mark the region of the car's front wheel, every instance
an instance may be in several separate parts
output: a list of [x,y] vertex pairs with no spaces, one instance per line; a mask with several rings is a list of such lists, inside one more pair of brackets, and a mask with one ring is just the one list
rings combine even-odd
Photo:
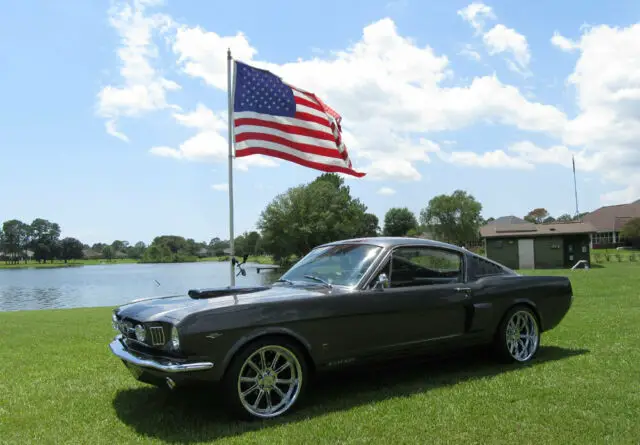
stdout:
[[307,384],[307,365],[304,354],[294,342],[281,338],[267,338],[257,340],[244,348],[232,361],[224,379],[224,384],[228,402],[235,415],[250,419],[264,419],[277,417],[291,410],[300,397]]
[[534,357],[538,350],[540,342],[540,329],[536,315],[530,307],[521,305],[512,308],[506,313],[500,325],[496,334],[494,346],[499,357],[502,361],[523,363],[529,361]]

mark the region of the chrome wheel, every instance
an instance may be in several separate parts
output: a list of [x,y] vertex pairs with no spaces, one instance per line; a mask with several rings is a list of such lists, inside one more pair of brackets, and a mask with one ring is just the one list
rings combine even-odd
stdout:
[[537,321],[535,317],[530,311],[524,310],[519,310],[512,315],[507,323],[505,331],[506,343],[506,347],[511,357],[517,361],[522,362],[530,360],[537,350],[539,342],[539,329]]
[[268,345],[259,348],[249,355],[242,365],[238,375],[237,388],[238,396],[242,405],[251,415],[262,418],[269,418],[278,416],[288,410],[294,403],[299,396],[303,381],[303,370],[300,362],[292,351],[282,346],[276,345]]

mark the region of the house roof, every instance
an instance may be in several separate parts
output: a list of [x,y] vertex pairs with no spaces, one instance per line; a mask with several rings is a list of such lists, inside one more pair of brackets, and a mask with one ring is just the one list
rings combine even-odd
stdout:
[[526,222],[525,223],[509,224],[488,224],[480,228],[480,233],[483,238],[515,237],[519,238],[541,236],[580,234],[586,234],[593,233],[597,230],[590,223],[582,222],[568,222],[544,224],[534,224]]
[[595,228],[597,232],[605,232],[618,231],[632,218],[640,217],[640,200],[628,204],[608,206],[602,207],[583,216],[582,220],[585,222],[591,223]]
[[497,218],[490,222],[486,224],[488,225],[494,225],[517,224],[531,224],[523,219],[512,215],[508,215],[510,216],[504,216]]

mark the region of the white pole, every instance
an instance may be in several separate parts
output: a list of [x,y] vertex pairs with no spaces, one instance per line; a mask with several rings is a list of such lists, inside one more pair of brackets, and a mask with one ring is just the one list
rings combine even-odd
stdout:
[[[233,133],[232,129],[233,121],[233,106],[232,77],[231,72],[232,58],[230,49],[228,49],[227,56],[227,71],[228,77],[227,81],[228,93],[228,181],[229,203],[230,256],[232,260],[234,256],[234,215],[233,192]],[[236,286],[235,285],[234,263],[230,260],[230,287]]]

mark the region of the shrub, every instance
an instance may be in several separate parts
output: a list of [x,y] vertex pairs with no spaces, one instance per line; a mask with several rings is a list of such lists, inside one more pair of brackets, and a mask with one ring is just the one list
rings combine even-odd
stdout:
[[595,253],[594,256],[594,260],[596,263],[600,263],[602,258],[602,254],[598,253]]
[[618,253],[616,253],[615,256],[618,261],[618,262],[622,262],[622,254]]
[[631,253],[629,256],[629,260],[632,262],[636,262],[637,260],[636,254],[635,253]]

